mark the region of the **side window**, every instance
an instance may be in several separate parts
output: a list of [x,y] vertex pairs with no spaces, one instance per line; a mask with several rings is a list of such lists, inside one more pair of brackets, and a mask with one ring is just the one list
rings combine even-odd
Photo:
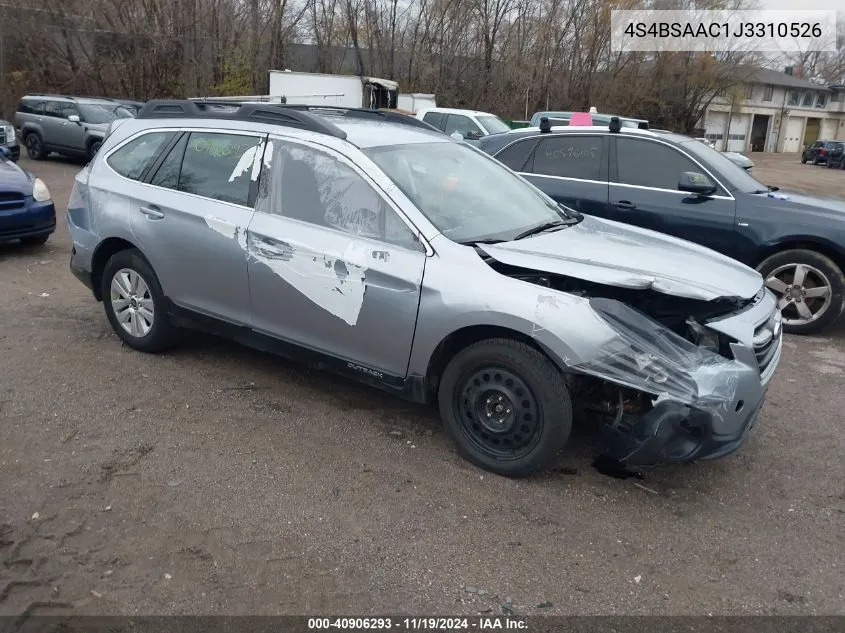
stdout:
[[45,110],[45,115],[60,118],[66,118],[73,114],[79,115],[79,112],[75,104],[67,102],[51,101],[46,103]]
[[19,103],[18,112],[24,114],[28,114],[43,115],[45,112],[45,101],[23,100]]
[[483,136],[482,130],[468,117],[462,115],[448,114],[444,131],[447,134],[451,134],[457,131],[465,137],[472,136],[477,138]]
[[180,140],[176,143],[159,166],[149,184],[172,189],[178,189],[181,166],[189,135],[185,133]]
[[547,138],[541,141],[534,154],[533,173],[552,176],[591,180],[600,180],[602,172],[602,162],[604,158],[602,136],[565,135]]
[[213,199],[243,205],[248,204],[253,162],[255,154],[261,143],[261,137],[243,135],[201,132],[192,132],[188,138],[178,180],[177,190]]
[[320,226],[332,228],[358,236],[381,240],[414,250],[422,250],[422,246],[411,231],[380,194],[354,170],[333,156],[315,149],[273,139],[268,145],[267,152],[272,152],[269,162],[266,152],[261,176],[256,211],[279,215]]
[[438,112],[429,112],[424,115],[423,120],[433,126],[443,131],[444,126],[445,114]]
[[681,172],[702,172],[701,168],[679,151],[669,146],[659,143],[644,140],[625,138],[617,138],[617,149],[618,183],[671,190],[676,190]]
[[173,135],[168,132],[151,132],[143,135],[127,143],[108,157],[105,162],[120,175],[133,180],[138,180]]
[[514,171],[523,171],[524,166],[540,139],[532,138],[517,142],[505,148],[503,151],[496,155],[497,160],[498,160]]

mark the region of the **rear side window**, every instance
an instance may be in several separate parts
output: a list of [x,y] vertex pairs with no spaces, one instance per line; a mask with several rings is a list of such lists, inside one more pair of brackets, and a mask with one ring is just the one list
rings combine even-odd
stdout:
[[599,136],[584,136],[569,135],[547,138],[541,141],[534,154],[533,173],[552,176],[591,180],[597,180],[601,178],[603,155],[603,138]]
[[172,137],[174,133],[168,132],[152,132],[138,137],[127,143],[109,156],[106,160],[107,164],[120,175],[133,180],[139,180],[158,154]]
[[441,130],[444,128],[445,114],[438,112],[429,112],[424,115],[423,120],[427,123],[434,126]]
[[[252,170],[256,153],[260,149],[262,138],[248,135],[198,132],[191,132],[187,139],[183,157],[179,143],[171,152],[158,170],[151,183],[208,198],[240,205],[248,206]],[[178,160],[181,156],[181,164],[176,177]]]
[[617,149],[618,183],[670,190],[676,190],[682,172],[703,172],[700,167],[675,148],[659,143],[639,139],[617,138]]
[[79,111],[76,104],[68,102],[52,101],[46,102],[45,111],[45,115],[60,118],[66,118],[71,115],[79,115]]
[[539,141],[537,137],[514,142],[496,155],[496,159],[514,171],[522,171],[533,150]]
[[24,114],[32,114],[43,115],[45,112],[45,101],[39,101],[26,99],[21,101],[18,107],[18,112]]

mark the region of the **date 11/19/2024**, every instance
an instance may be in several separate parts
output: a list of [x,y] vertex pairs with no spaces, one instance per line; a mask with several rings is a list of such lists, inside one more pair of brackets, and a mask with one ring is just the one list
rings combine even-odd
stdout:
[[356,617],[308,618],[308,629],[313,631],[324,630],[370,631],[389,630],[406,632],[415,631],[456,631],[479,630],[518,630],[527,631],[527,624],[524,619],[512,617],[497,617],[482,616],[473,618],[461,617],[450,618],[436,617],[404,617],[400,618],[378,617]]

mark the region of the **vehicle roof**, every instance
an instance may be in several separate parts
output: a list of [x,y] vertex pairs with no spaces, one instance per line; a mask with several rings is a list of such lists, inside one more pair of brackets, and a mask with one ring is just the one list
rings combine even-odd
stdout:
[[[438,131],[387,121],[347,118],[341,115],[311,111],[312,115],[327,119],[347,134],[346,141],[360,148],[412,144],[444,142],[457,143],[454,139]],[[184,117],[126,119],[118,128],[123,138],[147,129],[166,128],[203,128],[236,132],[256,132],[287,135],[318,141],[333,137],[320,133],[277,124],[208,116],[202,118]]]
[[[557,118],[570,117],[574,114],[579,114],[582,112],[576,111],[539,111],[532,115],[532,119],[538,116],[552,118],[559,117]],[[638,118],[606,113],[589,113],[593,116],[605,118],[614,117],[630,121],[643,122],[647,122],[647,120]]]
[[449,114],[461,114],[475,116],[497,116],[488,112],[466,109],[438,107],[432,107],[430,108],[423,108],[418,111],[422,113],[431,112],[437,112]]
[[[505,139],[517,140],[519,138],[525,137],[590,133],[611,134],[608,126],[552,126],[550,132],[546,133],[541,132],[539,127],[533,127],[521,128],[490,137],[483,138],[480,142],[483,147],[499,145],[503,148],[509,144]],[[644,130],[637,128],[623,127],[616,134],[637,137],[659,139],[677,143],[683,143],[697,139],[671,132]],[[494,147],[495,152],[499,149]]]
[[72,103],[91,104],[95,105],[99,104],[116,105],[121,105],[120,100],[116,99],[93,97],[77,97],[65,95],[41,94],[27,94],[22,97],[22,100],[48,100],[63,101]]

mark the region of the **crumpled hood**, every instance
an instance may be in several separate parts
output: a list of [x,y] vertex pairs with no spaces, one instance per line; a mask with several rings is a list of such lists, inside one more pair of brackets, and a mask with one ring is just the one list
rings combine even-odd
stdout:
[[754,298],[764,283],[758,272],[732,259],[696,244],[644,229],[585,215],[583,221],[574,226],[520,240],[492,245],[478,245],[482,250],[501,263],[581,279],[587,281],[626,288],[649,289],[671,295],[708,301],[721,297],[739,297],[745,299]]
[[28,173],[9,160],[0,160],[0,190],[20,192],[26,195],[32,195],[33,180]]

